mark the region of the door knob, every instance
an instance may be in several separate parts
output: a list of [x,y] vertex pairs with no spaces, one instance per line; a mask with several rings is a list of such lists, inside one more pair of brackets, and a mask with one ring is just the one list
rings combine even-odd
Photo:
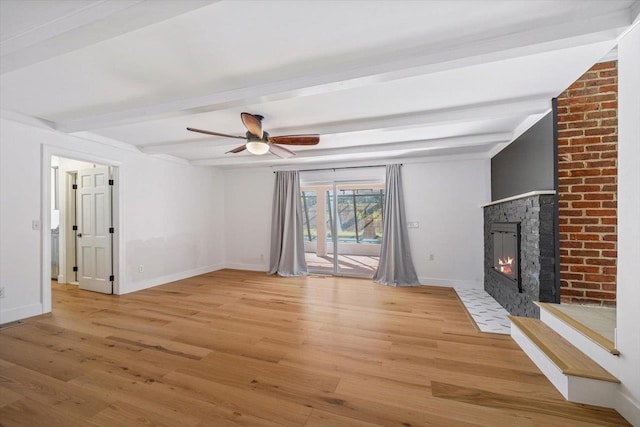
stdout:
[[83,237],[82,236],[82,233],[78,233],[77,236],[79,238]]

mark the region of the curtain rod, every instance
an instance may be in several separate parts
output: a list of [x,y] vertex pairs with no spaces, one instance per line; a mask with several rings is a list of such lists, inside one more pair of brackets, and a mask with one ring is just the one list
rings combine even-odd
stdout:
[[[332,170],[334,171],[338,169],[344,169],[365,168],[379,168],[387,166],[385,165],[369,165],[365,166],[350,166],[344,167],[328,168],[306,169],[296,170],[300,172],[315,171]],[[400,166],[404,165],[401,163],[399,163]],[[273,171],[273,173],[279,172],[277,171]]]

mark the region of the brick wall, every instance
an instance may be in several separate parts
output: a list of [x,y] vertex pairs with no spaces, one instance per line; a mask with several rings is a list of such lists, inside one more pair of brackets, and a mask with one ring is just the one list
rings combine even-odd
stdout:
[[617,60],[595,65],[558,97],[558,170],[561,298],[563,302],[615,306],[616,296],[617,221]]

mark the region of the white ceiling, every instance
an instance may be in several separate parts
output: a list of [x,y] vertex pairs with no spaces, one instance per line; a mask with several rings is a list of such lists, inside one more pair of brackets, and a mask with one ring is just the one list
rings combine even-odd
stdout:
[[[551,100],[615,46],[617,37],[630,26],[639,11],[638,0],[512,1],[339,1],[71,0],[0,0],[0,107],[5,115],[40,119],[53,128],[90,138],[128,143],[149,154],[178,157],[199,165],[246,166],[461,154],[489,156],[549,110]],[[243,111],[265,115],[264,126],[272,136],[291,133],[321,133],[321,143],[315,147],[294,147],[298,155],[284,161],[271,155],[223,154],[240,144],[235,140],[186,132],[188,126],[237,135],[245,134],[239,115]]]

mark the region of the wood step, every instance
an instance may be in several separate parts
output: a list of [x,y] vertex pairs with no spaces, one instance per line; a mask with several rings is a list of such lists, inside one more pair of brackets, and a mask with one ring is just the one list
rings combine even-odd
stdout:
[[620,383],[620,381],[583,353],[577,349],[552,329],[541,321],[537,319],[513,316],[508,316],[511,320],[558,368],[564,375],[587,378],[615,383]]
[[557,307],[558,304],[535,302],[534,303],[562,321],[601,347],[610,353],[617,356],[621,353],[615,348],[615,344],[610,340],[590,328],[582,323],[571,317]]

